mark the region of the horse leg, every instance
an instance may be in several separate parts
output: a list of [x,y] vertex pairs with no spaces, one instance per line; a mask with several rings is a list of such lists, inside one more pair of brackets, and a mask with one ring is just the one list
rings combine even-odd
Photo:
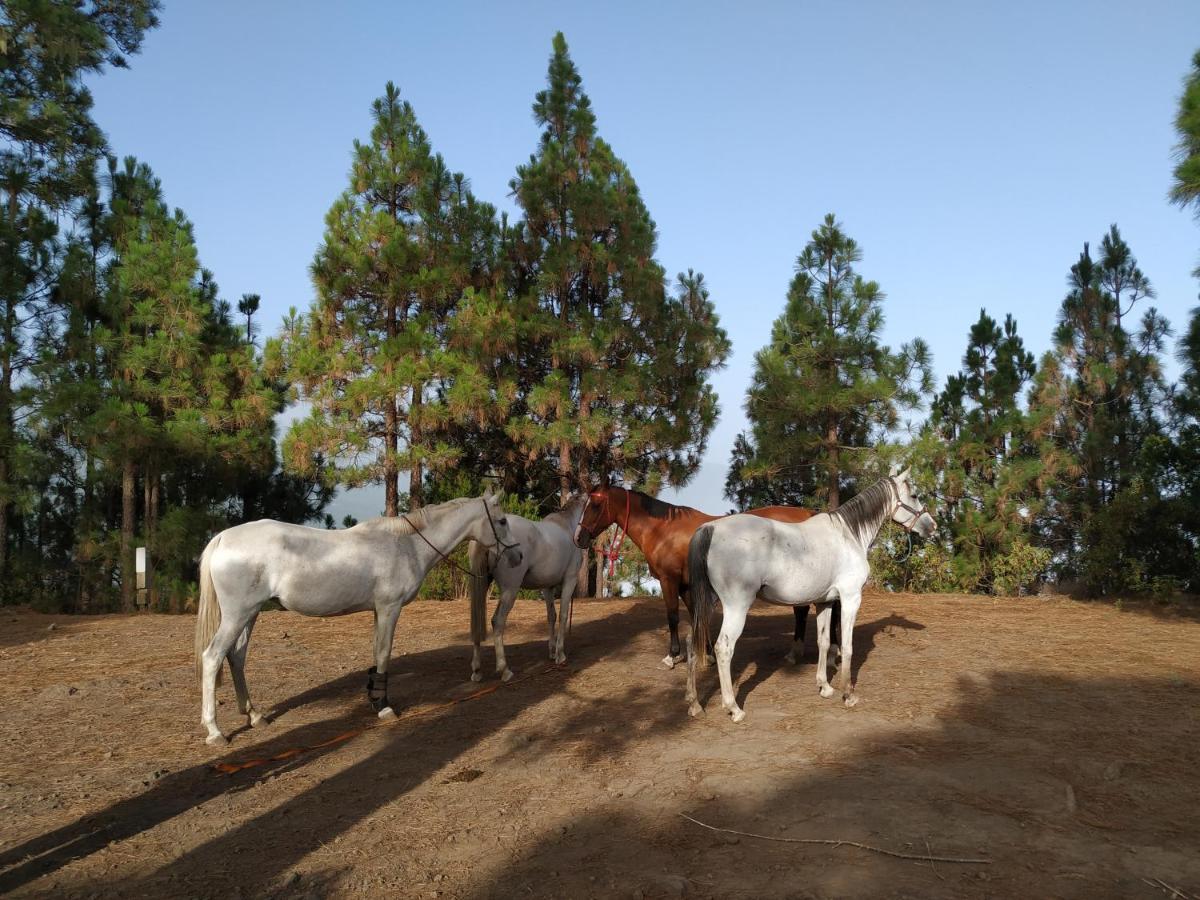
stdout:
[[375,666],[368,672],[368,698],[380,719],[388,719],[395,717],[395,712],[390,704],[387,691],[387,673],[398,617],[403,604],[398,601],[381,609],[377,608],[375,612],[374,647]]
[[547,588],[542,590],[542,596],[546,606],[546,610],[549,636],[548,640],[549,659],[554,660],[556,656],[556,619],[555,598],[553,588]]
[[833,661],[837,661],[840,655],[840,642],[842,602],[840,597],[833,601],[831,622],[830,629],[830,643]]
[[257,618],[257,611],[241,633],[227,657],[240,713],[247,716],[251,727],[257,727],[268,724],[268,720],[253,707],[248,690],[244,670],[250,637]]
[[698,696],[696,686],[696,655],[691,652],[689,641],[687,656],[687,676],[685,694],[685,700],[688,704],[689,715],[695,717],[703,714],[704,710],[698,701]]
[[676,662],[682,659],[678,632],[679,620],[679,586],[677,581],[667,578],[660,578],[666,610],[670,638],[668,655],[661,661],[669,668],[673,668]]
[[830,644],[830,625],[832,613],[832,604],[823,603],[816,606],[817,637],[818,649],[818,661],[816,677],[820,695],[825,698],[832,697],[834,692],[828,681],[828,659]]
[[731,604],[725,604],[723,621],[720,634],[715,643],[715,653],[721,686],[723,706],[730,712],[732,720],[736,723],[744,719],[745,713],[737,704],[731,673],[731,660],[736,642],[743,630],[748,610],[735,602]]
[[560,665],[566,663],[565,644],[566,635],[571,619],[571,613],[573,598],[578,582],[578,568],[572,568],[563,583],[560,604],[561,608],[557,633],[555,651],[553,655],[554,661]]
[[497,673],[505,683],[513,678],[513,672],[507,665],[503,640],[506,621],[519,589],[516,585],[511,587],[505,586],[501,592],[501,597],[492,621]]
[[[690,593],[690,588],[680,585],[678,591],[679,597],[686,608],[694,628],[694,620],[693,605]],[[714,654],[713,646],[710,640],[706,648],[707,660],[708,664],[715,664],[716,660]]]
[[794,629],[794,639],[792,647],[788,652],[785,658],[788,663],[794,665],[799,663],[803,655],[808,610],[807,606],[795,606],[794,611],[795,624]]
[[235,643],[257,611],[258,607],[256,603],[251,609],[238,615],[233,611],[222,609],[222,621],[202,656],[202,723],[207,730],[206,743],[213,745],[225,744],[229,741],[216,724],[216,700],[215,696],[217,677],[221,666]]
[[856,616],[861,600],[860,588],[852,592],[848,591],[840,595],[841,605],[841,654],[837,677],[837,689],[841,691],[845,706],[852,707],[859,701],[853,691],[851,670],[852,654],[852,635]]

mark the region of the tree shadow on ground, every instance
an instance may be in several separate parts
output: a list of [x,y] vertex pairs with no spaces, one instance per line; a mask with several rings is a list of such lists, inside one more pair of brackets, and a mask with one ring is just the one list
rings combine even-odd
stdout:
[[[585,674],[594,660],[627,652],[631,636],[654,626],[643,608],[573,627],[569,648],[571,656],[565,670],[500,688],[464,716],[454,706],[377,731],[384,747],[324,779],[269,813],[235,826],[168,865],[141,886],[123,882],[111,886],[127,894],[180,893],[180,879],[204,873],[255,893],[265,890],[300,859],[430,777],[436,771],[522,713]],[[271,713],[277,717],[303,704],[345,695],[345,714],[281,732],[251,750],[237,748],[211,761],[163,776],[148,790],[56,830],[2,851],[0,860],[0,893],[11,891],[117,842],[136,836],[213,799],[246,791],[269,779],[302,769],[346,747],[337,743],[231,775],[214,773],[213,763],[242,761],[248,755],[268,759],[288,749],[316,746],[344,732],[376,723],[362,694],[364,676],[357,671],[308,690],[278,705]],[[418,676],[401,694],[393,688],[390,695],[399,710],[423,703],[422,694],[435,694],[449,671],[462,672],[449,686],[461,695],[467,671],[461,644],[405,655],[393,661],[390,671]],[[535,672],[546,669],[544,640],[507,644],[510,664]],[[241,852],[256,845],[287,849],[265,857]]]
[[[694,720],[672,739],[694,759],[671,790],[649,783],[632,799],[613,799],[539,835],[527,835],[519,858],[477,874],[466,897],[776,897],[1151,896],[1143,879],[1158,878],[1193,892],[1200,884],[1200,833],[1195,828],[1193,799],[1200,790],[1200,738],[1194,717],[1180,714],[1200,702],[1200,681],[1171,679],[1099,679],[1005,673],[960,678],[954,701],[930,724],[861,729],[830,757],[813,757],[784,743],[750,759],[738,739],[754,722],[732,727],[723,715]],[[906,854],[991,859],[989,866],[897,859],[855,847],[785,843],[715,832],[683,819],[680,813],[719,827],[779,838],[856,841]]]

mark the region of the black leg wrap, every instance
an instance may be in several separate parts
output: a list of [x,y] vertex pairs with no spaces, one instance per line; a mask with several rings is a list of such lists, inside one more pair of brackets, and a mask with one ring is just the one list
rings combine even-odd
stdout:
[[667,615],[670,635],[669,652],[672,657],[678,657],[681,652],[680,642],[678,634],[679,616],[678,612],[669,612]]
[[808,614],[808,606],[798,606],[794,608],[795,625],[794,632],[794,641],[802,643],[804,641]]
[[387,694],[387,673],[378,673],[373,665],[368,671],[367,689],[369,702],[377,713],[389,705]]

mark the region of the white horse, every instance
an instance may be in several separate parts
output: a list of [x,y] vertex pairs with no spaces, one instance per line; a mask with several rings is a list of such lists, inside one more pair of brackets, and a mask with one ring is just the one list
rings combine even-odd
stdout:
[[725,612],[715,650],[724,707],[736,723],[746,715],[737,705],[730,668],[734,648],[755,597],[783,606],[817,604],[818,648],[817,681],[822,698],[835,694],[826,677],[832,600],[841,599],[841,644],[837,683],[847,707],[857,703],[851,682],[852,632],[864,584],[869,576],[868,551],[884,523],[890,519],[928,539],[937,526],[916,498],[908,470],[881,480],[832,512],[819,514],[801,523],[789,524],[744,514],[717,520],[698,529],[689,545],[690,585],[693,597],[693,619],[685,699],[693,716],[703,713],[696,694],[696,664],[708,665],[705,649],[709,644],[709,620],[717,597]]
[[222,661],[228,658],[240,712],[255,727],[266,721],[252,706],[245,680],[244,667],[251,631],[264,601],[276,598],[284,608],[311,616],[326,616],[370,610],[374,612],[374,665],[368,672],[368,697],[381,719],[395,715],[387,701],[387,669],[399,611],[415,597],[429,569],[467,539],[489,545],[518,560],[522,554],[511,539],[504,510],[490,492],[479,498],[462,498],[417,510],[397,518],[377,518],[345,530],[325,530],[266,520],[239,525],[217,534],[204,550],[200,568],[200,600],[194,645],[202,687],[202,720],[209,745],[228,742],[215,722],[215,693]]
[[[565,507],[537,522],[513,514],[508,517],[509,530],[522,549],[522,559],[514,561],[512,554],[498,555],[495,550],[475,543],[470,548],[471,588],[471,627],[474,646],[471,680],[481,681],[480,646],[486,635],[486,599],[490,582],[494,580],[500,588],[500,599],[492,621],[497,674],[506,682],[514,676],[506,661],[503,638],[507,618],[520,588],[541,589],[546,606],[549,629],[549,657],[557,663],[565,662],[564,642],[570,620],[572,600],[584,551],[574,545],[573,536],[582,516],[587,495],[576,495],[570,499]],[[555,593],[559,595],[561,611],[556,629]]]

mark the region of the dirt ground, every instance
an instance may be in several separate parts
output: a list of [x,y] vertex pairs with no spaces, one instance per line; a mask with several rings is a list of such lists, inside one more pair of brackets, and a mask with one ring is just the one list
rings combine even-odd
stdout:
[[[791,611],[758,605],[733,660],[747,720],[736,726],[720,708],[714,668],[703,674],[704,718],[689,719],[683,700],[684,670],[661,665],[667,636],[661,602],[654,599],[577,602],[566,669],[547,671],[543,606],[522,601],[510,619],[510,663],[524,677],[472,700],[444,705],[471,694],[466,604],[419,602],[401,614],[390,693],[406,718],[333,744],[230,775],[211,766],[310,747],[375,721],[365,700],[370,616],[315,621],[279,611],[262,614],[251,645],[248,674],[252,696],[274,719],[266,729],[244,729],[226,682],[218,715],[233,743],[218,750],[203,744],[191,651],[193,618],[158,616],[55,617],[0,610],[0,891],[22,896],[225,897],[435,896],[450,897],[1148,897],[1200,895],[1200,621],[1188,612],[1043,599],[876,594],[867,598],[854,636],[859,705],[850,711],[815,691],[813,648],[799,667],[786,664]],[[778,838],[856,841],[907,855],[990,859],[971,864],[900,859],[846,845],[790,843],[709,831],[682,815],[716,826]]]

